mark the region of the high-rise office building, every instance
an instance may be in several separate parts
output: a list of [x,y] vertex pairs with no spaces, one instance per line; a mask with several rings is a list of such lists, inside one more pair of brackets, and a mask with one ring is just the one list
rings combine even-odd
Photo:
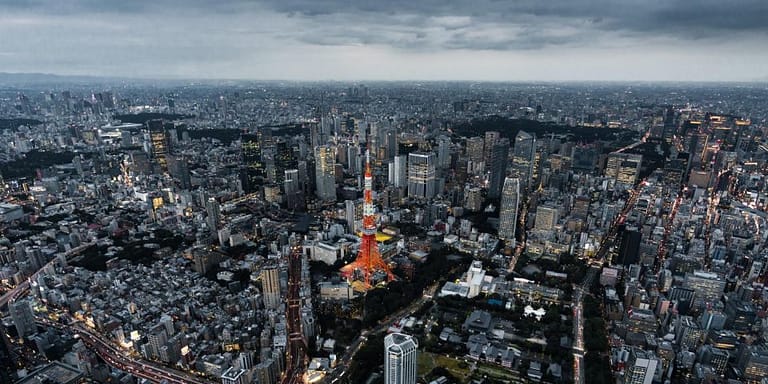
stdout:
[[515,138],[513,153],[513,157],[512,172],[513,176],[519,178],[522,189],[526,189],[532,186],[533,169],[536,152],[536,140],[535,136],[524,131],[519,131]]
[[389,163],[389,183],[397,188],[406,187],[407,157],[402,155],[398,156],[395,156],[393,161]]
[[442,169],[446,169],[450,167],[450,159],[451,155],[450,151],[451,145],[451,139],[445,136],[441,136],[438,141],[437,166],[438,168]]
[[279,278],[280,272],[278,267],[274,266],[269,266],[262,269],[260,274],[260,278],[262,285],[263,302],[265,307],[269,309],[276,309],[280,303],[280,282]]
[[490,161],[490,177],[488,193],[489,198],[495,199],[500,197],[503,183],[507,173],[507,169],[509,152],[509,140],[505,138],[503,139],[499,139],[492,147]]
[[397,155],[398,148],[397,141],[397,131],[393,128],[387,128],[385,135],[385,141],[386,141],[385,145],[387,149],[387,157],[391,159],[392,158]]
[[573,147],[570,152],[572,163],[572,169],[592,172],[596,166],[596,161],[599,156],[599,149],[592,145],[579,145]]
[[9,309],[12,321],[17,331],[18,337],[24,337],[36,333],[36,326],[33,309],[29,300],[19,300],[9,304]]
[[559,212],[557,208],[544,206],[540,206],[536,208],[535,224],[535,228],[541,230],[552,230],[557,223],[559,216]]
[[151,154],[153,158],[159,166],[162,172],[167,172],[167,161],[166,157],[169,153],[169,139],[162,120],[151,120],[146,123],[149,129],[150,138]]
[[691,289],[695,292],[694,301],[694,308],[705,308],[710,304],[719,302],[726,286],[726,281],[716,273],[701,271],[695,271],[692,273],[687,273],[685,277],[683,287]]
[[384,340],[385,352],[385,360],[384,364],[385,374],[385,384],[415,384],[417,377],[417,352],[418,344],[415,338],[405,334],[397,333],[393,333],[386,336]]
[[711,365],[717,374],[724,375],[727,369],[729,360],[731,356],[727,350],[716,348],[711,345],[704,345],[698,352],[701,363]]
[[490,166],[492,159],[493,146],[497,143],[500,138],[500,133],[497,131],[486,131],[485,134],[483,146],[483,159],[486,165]]
[[640,261],[640,249],[642,238],[642,233],[637,230],[626,229],[621,233],[621,237],[617,263],[626,266],[639,263]]
[[686,136],[684,144],[687,144],[687,152],[691,154],[691,163],[693,166],[697,166],[701,165],[704,159],[704,155],[709,142],[709,138],[708,134],[704,133],[692,132],[694,133],[690,133]]
[[683,287],[679,286],[674,286],[669,291],[669,300],[675,303],[675,307],[678,312],[683,315],[687,314],[693,306],[694,300],[697,294],[693,289]]
[[335,147],[326,145],[315,148],[315,169],[316,179],[317,197],[322,200],[327,201],[336,201],[335,161],[336,155]]
[[709,309],[701,313],[699,317],[699,323],[700,327],[706,331],[713,330],[722,330],[725,326],[727,319],[726,315],[722,312],[717,310]]
[[662,135],[662,139],[668,143],[672,142],[672,141],[677,129],[675,110],[671,107],[667,107],[664,118]]
[[168,340],[168,335],[165,327],[161,324],[157,324],[151,328],[147,336],[147,342],[145,346],[144,353],[147,358],[160,358],[160,351],[163,346],[165,346]]
[[275,154],[274,158],[275,174],[274,182],[279,185],[284,184],[286,171],[292,169],[296,169],[298,165],[298,161],[294,153],[293,147],[287,142],[280,140],[275,145]]
[[353,200],[345,200],[345,219],[347,223],[348,231],[352,233],[356,232],[359,225],[356,224],[357,220],[356,215],[358,210],[356,206],[356,202]]
[[299,176],[299,169],[288,169],[284,171],[284,190],[286,207],[291,210],[304,210],[304,197],[302,192],[301,183]]
[[220,205],[215,198],[211,197],[206,201],[205,206],[207,217],[206,222],[211,229],[214,233],[219,227],[220,222],[221,218],[221,212]]
[[520,193],[520,180],[516,178],[506,177],[504,183],[502,190],[500,206],[499,225],[498,235],[500,239],[511,241],[514,245],[516,227],[517,225],[518,208]]
[[691,316],[679,316],[675,326],[676,332],[676,340],[682,350],[695,351],[703,341],[706,335],[706,333]]
[[626,384],[652,384],[654,379],[655,373],[659,365],[659,359],[653,353],[637,348],[633,348],[630,352],[629,360],[627,361],[624,382]]
[[248,384],[248,377],[247,370],[243,369],[239,369],[234,367],[230,367],[222,373],[221,379],[223,384]]
[[187,160],[183,157],[179,156],[172,156],[167,158],[168,166],[168,170],[170,175],[178,182],[181,189],[189,190],[192,186],[191,181],[191,175],[189,169]]
[[642,161],[642,155],[617,152],[609,154],[606,164],[605,175],[607,177],[614,178],[617,182],[632,185],[636,182],[639,175]]
[[742,378],[750,382],[760,382],[763,378],[768,377],[768,346],[764,345],[749,345],[744,343],[739,346],[737,361],[737,366],[742,375]]
[[432,198],[435,194],[435,177],[436,170],[435,168],[436,158],[433,153],[419,152],[409,153],[408,160],[408,196],[427,199]]
[[242,158],[242,181],[245,192],[250,193],[256,192],[263,183],[266,176],[266,165],[262,158],[262,134],[244,134],[241,136]]
[[746,334],[752,331],[756,323],[758,323],[758,314],[753,304],[747,300],[741,300],[735,297],[730,297],[725,306],[726,322],[726,327],[733,330],[738,333]]
[[471,137],[466,140],[466,152],[468,160],[468,172],[471,174],[476,174],[484,171],[484,139],[480,137]]
[[470,187],[465,190],[465,197],[464,208],[472,212],[477,212],[481,210],[483,201],[482,193],[481,188],[477,187]]

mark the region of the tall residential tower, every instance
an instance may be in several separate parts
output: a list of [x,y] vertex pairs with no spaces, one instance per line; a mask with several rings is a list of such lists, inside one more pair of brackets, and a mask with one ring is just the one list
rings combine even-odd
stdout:
[[516,178],[507,177],[504,182],[501,195],[498,237],[514,244],[516,227],[518,218],[518,209],[520,194],[520,180]]
[[385,352],[385,360],[384,364],[385,372],[385,384],[415,384],[417,377],[417,352],[418,344],[415,338],[405,334],[397,333],[393,333],[386,336],[384,340]]

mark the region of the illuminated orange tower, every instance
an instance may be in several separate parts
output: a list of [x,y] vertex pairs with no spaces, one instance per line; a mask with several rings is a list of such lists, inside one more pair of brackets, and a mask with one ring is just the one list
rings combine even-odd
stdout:
[[376,239],[377,226],[373,202],[373,179],[370,164],[370,152],[366,150],[366,166],[364,178],[364,193],[361,243],[357,259],[353,262],[341,268],[341,275],[350,280],[360,281],[363,285],[365,289],[369,289],[373,286],[372,279],[374,274],[378,271],[386,273],[387,281],[393,280],[394,276],[389,267],[383,260],[380,253]]

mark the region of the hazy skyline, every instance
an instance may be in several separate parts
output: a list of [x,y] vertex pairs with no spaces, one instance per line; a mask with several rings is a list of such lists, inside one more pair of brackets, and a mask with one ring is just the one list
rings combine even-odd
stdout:
[[54,74],[156,78],[328,80],[489,80],[497,81],[560,80],[682,80],[741,81],[768,80],[768,22],[768,2],[760,0],[726,2],[709,0],[682,1],[586,0],[510,1],[483,0],[468,2],[395,0],[372,2],[292,0],[258,1],[208,0],[134,1],[65,0],[57,1],[32,0],[12,1],[0,0],[0,72],[37,72]]

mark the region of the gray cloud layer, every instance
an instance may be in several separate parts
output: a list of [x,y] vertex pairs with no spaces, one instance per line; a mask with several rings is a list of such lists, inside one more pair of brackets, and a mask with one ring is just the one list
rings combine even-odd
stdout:
[[[266,0],[262,1],[228,0],[109,1],[97,0],[0,0],[0,61],[0,71],[43,71],[63,73],[142,76],[284,78],[411,78],[418,77],[471,78],[470,74],[496,79],[668,79],[681,76],[687,79],[744,80],[768,75],[756,62],[768,59],[768,1],[660,0],[477,0],[473,1],[409,0],[369,1]],[[569,68],[556,63],[568,60],[584,63]],[[703,61],[708,55],[717,57]]]

